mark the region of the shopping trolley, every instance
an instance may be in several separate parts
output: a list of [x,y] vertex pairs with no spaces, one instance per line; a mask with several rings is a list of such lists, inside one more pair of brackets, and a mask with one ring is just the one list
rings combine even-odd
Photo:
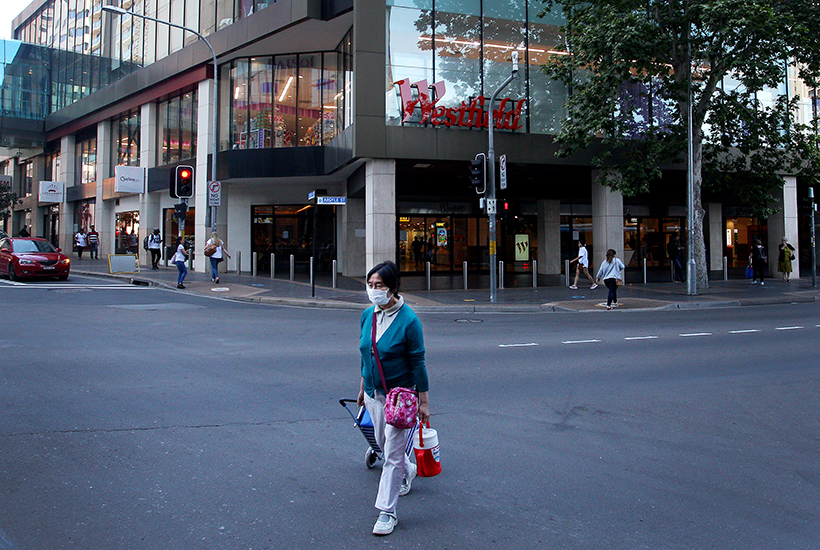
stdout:
[[[369,446],[365,453],[365,464],[368,469],[372,469],[376,464],[383,460],[383,452],[378,443],[375,437],[374,427],[369,414],[365,407],[360,407],[355,415],[347,403],[357,403],[356,399],[339,399],[340,405],[346,409],[351,416],[354,422],[354,427],[357,427],[368,442]],[[405,448],[405,454],[410,457],[413,450],[413,437],[417,427],[417,426],[409,430],[407,442]]]

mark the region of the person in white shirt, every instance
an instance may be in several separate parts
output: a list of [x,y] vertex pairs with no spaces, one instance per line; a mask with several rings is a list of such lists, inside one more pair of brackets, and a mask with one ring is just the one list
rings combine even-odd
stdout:
[[609,290],[607,302],[607,309],[611,310],[613,305],[618,306],[617,293],[617,288],[620,282],[621,286],[624,281],[624,274],[625,266],[621,260],[616,257],[616,253],[614,249],[609,249],[606,253],[606,259],[600,266],[596,278],[598,280],[602,280]]
[[183,239],[181,236],[176,239],[177,249],[171,261],[177,266],[179,273],[177,289],[186,289],[183,283],[188,271],[185,262],[188,256],[183,243]]
[[81,228],[75,235],[75,243],[78,255],[78,259],[82,260],[83,252],[87,245],[86,235]]
[[577,289],[577,286],[579,278],[582,273],[588,278],[591,284],[590,289],[594,289],[599,286],[590,274],[588,269],[589,265],[588,253],[586,248],[584,242],[579,240],[577,243],[579,248],[579,255],[569,262],[571,263],[578,261],[574,283],[569,287],[574,290]]
[[223,254],[229,258],[232,258],[225,248],[225,243],[219,237],[216,231],[213,231],[210,239],[206,243],[206,247],[212,244],[216,246],[216,251],[210,256],[211,272],[211,281],[219,284],[218,267],[219,263],[223,261]]
[[152,234],[148,236],[147,243],[148,249],[151,255],[152,270],[159,270],[159,263],[161,255],[161,243],[163,242],[159,228],[154,228]]

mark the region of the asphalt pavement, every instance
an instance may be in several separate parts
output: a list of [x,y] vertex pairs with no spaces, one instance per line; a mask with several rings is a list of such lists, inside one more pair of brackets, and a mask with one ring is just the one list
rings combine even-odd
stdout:
[[[530,274],[508,274],[505,278],[505,288],[498,288],[496,303],[490,302],[489,275],[469,275],[466,291],[462,275],[432,274],[429,290],[426,277],[408,274],[402,278],[402,294],[415,311],[446,312],[575,312],[606,311],[607,288],[603,285],[593,290],[584,285],[573,291],[563,282],[563,276],[543,278],[535,288]],[[687,284],[657,281],[664,273],[652,272],[654,280],[643,284],[643,274],[636,270],[627,270],[626,285],[618,289],[618,307],[612,311],[671,309],[693,309],[800,303],[820,301],[820,288],[812,288],[810,276],[784,283],[779,277],[767,279],[765,285],[753,284],[738,273],[726,280],[711,280],[708,288],[701,288],[696,295],[687,295]],[[315,284],[311,284],[307,273],[297,272],[291,281],[288,273],[276,273],[273,278],[267,273],[254,276],[250,273],[220,273],[220,284],[211,283],[210,274],[189,270],[183,292],[212,296],[240,301],[284,305],[341,309],[359,309],[369,304],[363,288],[364,278],[337,277],[335,288],[330,273],[317,273]],[[135,284],[176,289],[178,273],[176,267],[162,265],[157,271],[142,265],[139,273],[110,273],[108,260],[73,259],[72,273],[110,277],[129,281]]]

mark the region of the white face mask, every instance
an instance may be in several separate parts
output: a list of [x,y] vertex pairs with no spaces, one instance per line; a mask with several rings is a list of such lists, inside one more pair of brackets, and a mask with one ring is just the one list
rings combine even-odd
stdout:
[[388,296],[388,289],[379,289],[367,288],[368,297],[371,302],[375,305],[382,306],[387,304],[391,300]]

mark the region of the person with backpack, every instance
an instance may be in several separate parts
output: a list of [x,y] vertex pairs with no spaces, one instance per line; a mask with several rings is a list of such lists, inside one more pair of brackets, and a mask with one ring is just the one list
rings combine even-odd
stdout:
[[163,241],[162,236],[161,238],[159,227],[153,229],[153,233],[145,237],[144,248],[150,252],[151,256],[152,270],[159,270],[159,263],[161,255],[161,245]]
[[761,239],[758,237],[753,238],[753,244],[749,256],[749,262],[753,269],[753,279],[751,284],[758,284],[758,280],[761,285],[765,285],[764,278],[764,272],[768,260],[765,249],[762,245]]

